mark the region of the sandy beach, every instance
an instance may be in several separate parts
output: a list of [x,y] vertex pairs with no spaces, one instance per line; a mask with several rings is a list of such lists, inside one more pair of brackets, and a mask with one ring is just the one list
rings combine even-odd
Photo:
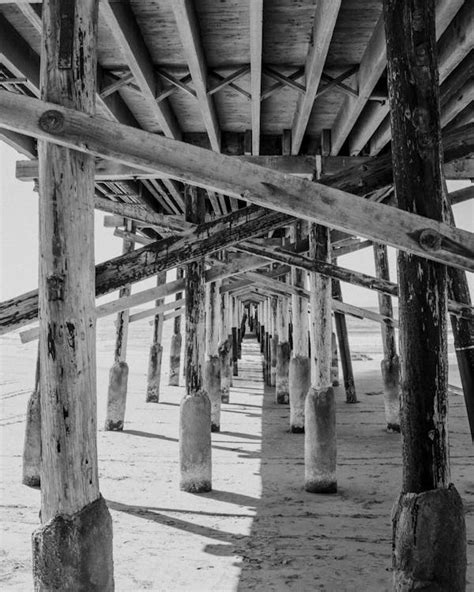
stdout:
[[[229,404],[223,405],[221,432],[213,435],[213,492],[196,496],[178,491],[178,413],[184,387],[167,387],[171,322],[165,325],[161,403],[145,403],[146,377],[151,328],[146,320],[130,326],[128,357],[130,372],[125,432],[121,433],[103,431],[108,374],[113,355],[113,318],[99,321],[97,347],[98,390],[98,434],[100,485],[113,517],[115,578],[117,592],[152,590],[161,592],[294,591],[391,591],[391,507],[400,489],[401,477],[400,435],[385,432],[377,339],[366,333],[352,333],[354,368],[359,405],[345,405],[343,388],[338,387],[338,494],[317,496],[303,491],[303,436],[289,433],[289,407],[275,404],[273,388],[264,387],[257,340],[245,339],[239,375],[234,381]],[[1,441],[2,445],[1,492],[2,526],[0,588],[22,592],[32,589],[31,562],[31,533],[39,523],[40,492],[21,485],[21,466],[26,404],[33,385],[37,344],[22,345],[16,333],[0,338],[2,383]],[[450,396],[450,429],[452,478],[465,502],[468,546],[468,590],[474,590],[474,455],[462,396]],[[449,382],[459,382],[453,366]]]

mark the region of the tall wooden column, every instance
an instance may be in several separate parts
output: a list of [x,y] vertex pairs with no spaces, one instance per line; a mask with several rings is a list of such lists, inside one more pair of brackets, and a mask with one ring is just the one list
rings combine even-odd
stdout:
[[[310,492],[319,493],[333,493],[337,491],[336,470],[336,413],[334,393],[331,380],[331,335],[332,331],[331,308],[331,279],[312,272],[310,278],[311,332],[311,387],[306,398],[305,411],[305,489]],[[324,261],[330,261],[330,237],[328,228],[311,223],[309,234],[309,257]]]
[[[292,295],[293,350],[292,357],[290,361],[289,374],[290,429],[294,433],[304,433],[304,409],[306,396],[310,387],[310,363],[308,355],[308,304],[306,299],[297,295]],[[298,288],[305,289],[306,272],[294,266],[291,271],[291,277],[293,286]],[[303,223],[301,221],[296,223],[293,229],[292,242],[303,239]]]
[[[116,325],[116,338],[114,356],[114,363],[110,370],[109,377],[109,381],[105,430],[114,431],[119,431],[123,430],[125,414],[127,391],[129,369],[126,359],[126,352],[128,336],[129,314],[129,310],[125,310],[117,314]],[[127,235],[123,240],[123,255],[134,250],[134,241]],[[127,285],[119,291],[119,298],[131,296],[131,285]],[[134,231],[134,223],[130,221],[126,223],[126,230],[132,234]]]
[[[395,328],[393,324],[382,323],[381,327],[384,358],[381,363],[382,376],[384,387],[384,401],[386,422],[388,431],[400,432],[400,364],[396,349]],[[390,277],[387,250],[387,246],[374,243],[373,247],[374,251],[375,267],[377,277],[389,281]],[[379,309],[381,314],[387,317],[393,318],[392,296],[378,292]]]
[[237,301],[235,297],[231,296],[231,320],[232,350],[232,376],[238,376],[238,318]]
[[[169,386],[179,386],[179,377],[181,354],[182,341],[181,328],[181,315],[177,315],[174,320],[173,333],[171,340],[170,351],[170,359],[169,382]],[[183,268],[176,268],[176,279],[181,279],[183,276]],[[176,301],[182,299],[182,292],[178,292],[176,295]]]
[[223,403],[229,403],[230,399],[230,382],[231,378],[230,359],[231,345],[229,337],[229,329],[230,325],[229,318],[229,301],[230,297],[228,292],[220,294],[220,312],[221,318],[219,326],[219,353],[221,368],[221,399]]
[[[164,313],[159,313],[155,315],[153,323],[153,330],[152,345],[150,346],[148,372],[147,379],[147,385],[146,402],[159,402],[161,377],[162,355],[163,348],[162,345],[162,340],[164,320]],[[166,283],[166,271],[157,273],[157,287]],[[156,300],[156,307],[160,306],[164,304],[164,298]]]
[[288,300],[284,297],[279,297],[277,301],[277,325],[278,341],[276,355],[276,369],[275,388],[276,402],[279,404],[289,404],[289,363],[290,357],[289,334],[288,311]]
[[[112,523],[106,504],[99,492],[97,461],[94,253],[94,186],[95,164],[92,156],[41,141],[39,145],[40,229],[40,266],[39,289],[41,359],[40,364],[42,466],[41,471],[41,526],[33,535],[33,570],[35,590],[86,590],[101,592],[113,590]],[[43,5],[43,30],[41,64],[41,94],[43,99],[91,114],[95,113],[97,24],[98,0],[83,0],[79,2],[61,2],[57,0],[44,0]],[[55,111],[42,114],[40,126],[49,131],[62,123]]]
[[40,352],[38,346],[38,351],[35,378],[35,386],[28,402],[26,417],[25,434],[23,452],[22,483],[30,487],[36,488],[40,487],[41,459],[41,420],[40,397]]
[[211,404],[211,431],[216,432],[220,431],[221,399],[221,362],[218,350],[219,346],[220,304],[220,289],[221,281],[206,283],[206,356],[207,356],[205,368],[205,389],[210,400]]
[[[356,403],[358,402],[356,393],[349,342],[346,318],[344,313],[334,312],[335,325],[340,354],[343,377],[346,396],[346,403]],[[342,301],[342,292],[339,280],[332,280],[332,295],[334,299]],[[336,265],[336,260],[332,262]]]
[[[410,254],[400,253],[398,258],[399,272],[399,310],[402,390],[401,417],[403,468],[402,492],[395,506],[393,517],[393,569],[395,589],[399,591],[426,588],[441,591],[460,592],[465,590],[466,540],[464,516],[461,498],[450,481],[449,453],[447,430],[448,383],[446,270],[444,266]],[[395,190],[399,208],[438,220],[444,220],[446,205],[443,196],[441,139],[435,27],[435,0],[383,0],[387,43],[388,75],[392,133],[392,154]],[[437,247],[438,236],[429,231],[420,234],[419,241],[427,251]]]
[[276,386],[276,376],[277,354],[278,339],[277,324],[277,311],[278,299],[275,295],[270,298],[270,321],[271,329],[270,352],[270,362],[269,385],[272,386]]
[[[186,394],[181,403],[180,412],[180,459],[181,475],[180,488],[184,491],[198,493],[212,490],[211,437],[211,406],[210,401],[203,387],[205,352],[205,269],[204,258],[186,265],[185,279],[186,317]],[[197,224],[203,223],[205,214],[205,199],[203,191],[194,187],[186,186],[185,197],[186,221]]]

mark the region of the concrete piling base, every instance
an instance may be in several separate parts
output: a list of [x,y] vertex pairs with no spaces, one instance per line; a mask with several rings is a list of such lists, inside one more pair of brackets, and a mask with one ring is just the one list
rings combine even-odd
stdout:
[[41,420],[40,397],[39,389],[37,388],[32,393],[28,402],[26,418],[25,434],[23,452],[23,464],[22,483],[30,487],[39,488],[40,484],[41,456]]
[[411,592],[417,590],[429,590],[435,592],[464,592],[466,588],[466,528],[462,500],[454,486],[450,485],[447,489],[438,489],[420,493],[401,493],[395,504],[392,514],[393,533],[392,537],[393,583],[395,592]]
[[393,358],[382,360],[381,365],[382,374],[384,386],[384,401],[386,422],[388,431],[400,432],[400,367],[399,358],[396,354]]
[[172,335],[170,348],[170,361],[169,382],[169,386],[179,386],[179,375],[181,354],[182,338],[181,333],[177,333]]
[[290,431],[293,433],[304,433],[304,419],[305,399],[310,387],[311,378],[310,373],[310,358],[297,356],[291,359],[289,365],[289,392],[290,414]]
[[210,401],[211,407],[211,432],[220,432],[220,427],[221,405],[222,400],[221,381],[221,362],[218,356],[212,356],[206,361],[205,372],[204,385]]
[[276,366],[275,388],[276,402],[279,404],[289,404],[289,372],[290,350],[289,342],[284,342],[277,345]]
[[180,453],[180,466],[181,472],[180,489],[187,492],[196,493],[211,491],[212,487],[211,436],[211,403],[205,391],[200,391],[195,394],[188,395],[183,398],[180,408],[180,427],[179,431],[180,437],[179,445]]
[[33,569],[34,589],[43,592],[114,592],[112,546],[112,521],[105,500],[101,497],[71,517],[58,516],[42,526],[33,533]]
[[161,344],[154,343],[150,348],[148,372],[147,391],[146,402],[159,402],[161,373],[162,349]]
[[334,391],[331,387],[323,389],[310,388],[305,403],[305,490],[314,493],[337,493],[336,466],[336,424]]
[[123,430],[125,414],[127,389],[129,369],[128,365],[124,360],[116,363],[110,368],[106,419],[105,424],[105,430],[110,431],[119,431]]

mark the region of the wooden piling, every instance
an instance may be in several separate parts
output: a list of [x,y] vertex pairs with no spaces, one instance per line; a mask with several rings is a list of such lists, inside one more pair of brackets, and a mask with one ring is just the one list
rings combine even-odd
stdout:
[[[173,333],[171,340],[170,353],[169,386],[179,386],[179,376],[181,356],[182,341],[181,328],[181,315],[177,315],[174,320]],[[176,279],[181,279],[183,276],[183,268],[176,268]],[[182,292],[178,292],[175,299],[178,301],[182,299]]]
[[277,299],[277,325],[278,341],[276,355],[275,399],[278,404],[289,404],[289,367],[290,353],[288,329],[288,300],[282,296]]
[[[163,353],[162,340],[164,319],[164,315],[162,312],[155,315],[153,323],[153,330],[152,345],[150,346],[148,370],[147,381],[146,402],[151,402],[158,403],[160,396],[161,370],[162,362],[162,351]],[[157,286],[166,284],[166,270],[157,274]],[[164,302],[164,298],[156,300],[156,307],[161,306]]]
[[[125,415],[127,389],[129,368],[126,359],[126,351],[128,335],[129,317],[129,310],[118,312],[116,322],[116,337],[114,355],[114,363],[110,369],[105,426],[105,430],[110,431],[119,431],[123,430]],[[123,240],[123,246],[122,253],[125,254],[134,250],[134,241],[127,235]],[[127,285],[119,291],[119,298],[129,297],[131,293],[131,285]],[[126,229],[128,232],[133,234],[135,230],[133,222],[127,220]]]
[[[311,331],[311,387],[306,398],[305,407],[305,490],[314,493],[333,493],[337,491],[336,468],[336,413],[334,393],[331,383],[331,280],[319,274],[310,273]],[[319,225],[311,224],[309,232],[310,257],[325,260],[330,259],[330,238],[329,229]]]
[[[308,304],[306,299],[293,293],[292,300],[293,350],[289,370],[290,431],[294,433],[304,433],[304,413],[305,399],[310,387],[310,362],[308,354]],[[305,289],[306,272],[293,266],[291,272],[291,280],[294,287]],[[306,225],[301,221],[292,226],[292,243],[303,239],[303,229]]]
[[[384,389],[384,397],[385,415],[387,430],[398,432],[400,431],[400,364],[396,349],[395,326],[390,323],[382,323],[381,327],[384,358],[381,363],[382,374]],[[387,249],[386,245],[375,243],[373,245],[376,274],[378,278],[390,281]],[[393,309],[391,296],[379,292],[378,297],[380,314],[389,317],[393,318]]]
[[40,488],[41,456],[41,416],[40,393],[40,353],[38,348],[35,378],[35,386],[28,402],[26,417],[25,434],[23,450],[22,479],[22,484],[35,488]]
[[[210,401],[203,387],[205,331],[205,270],[204,257],[186,266],[185,279],[186,319],[186,394],[180,405],[180,465],[181,473],[180,488],[184,491],[196,493],[210,491],[212,487],[211,432],[211,406]],[[205,213],[203,190],[190,186],[185,187],[186,220],[198,224],[203,222]]]
[[[344,385],[346,396],[346,403],[352,404],[358,402],[356,393],[349,342],[346,320],[344,313],[334,312],[334,316],[336,331],[339,347]],[[336,300],[342,301],[342,292],[339,280],[332,280],[332,297]]]
[[206,283],[206,358],[204,388],[211,402],[211,431],[216,432],[220,432],[221,404],[222,393],[221,388],[221,361],[219,357],[219,337],[220,313],[219,309],[220,299],[220,281]]
[[332,353],[331,366],[331,382],[333,387],[339,386],[339,367],[337,342],[336,338],[336,334],[332,331],[331,338],[331,349]]
[[220,338],[219,351],[221,375],[221,399],[222,403],[230,403],[230,381],[231,375],[230,362],[231,344],[229,338],[229,293],[222,293],[220,296],[220,303],[221,301],[220,312],[221,318],[219,326]]
[[[450,481],[449,453],[447,431],[448,386],[446,267],[411,254],[400,253],[398,258],[399,274],[399,312],[402,386],[401,421],[403,468],[402,491],[393,511],[393,567],[394,589],[400,591],[429,586],[433,590],[456,592],[464,591],[466,584],[466,539],[464,515],[461,498]],[[383,0],[387,47],[389,96],[391,109],[392,155],[395,189],[399,208],[441,221],[445,218],[446,203],[443,198],[441,139],[435,27],[435,0]],[[436,248],[436,237],[428,232],[419,235],[419,241],[428,250]]]
[[[39,274],[41,430],[42,454],[41,485],[41,526],[33,533],[33,577],[36,590],[87,590],[93,592],[110,592],[114,589],[112,550],[112,523],[106,504],[99,492],[97,457],[94,256],[93,247],[94,225],[94,186],[95,164],[93,156],[45,142],[39,141],[40,270]],[[43,27],[41,65],[41,99],[91,114],[95,112],[98,0],[65,3],[58,0],[44,0],[43,5]],[[57,122],[51,112],[41,123],[44,129],[54,129]]]
[[270,319],[271,329],[270,352],[270,361],[269,384],[270,386],[275,387],[276,385],[276,377],[277,355],[278,340],[277,323],[277,307],[278,299],[276,296],[272,296],[270,300]]

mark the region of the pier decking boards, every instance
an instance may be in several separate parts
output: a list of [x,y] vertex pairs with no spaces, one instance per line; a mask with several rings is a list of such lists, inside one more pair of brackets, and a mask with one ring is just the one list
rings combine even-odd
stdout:
[[[226,430],[226,407],[240,397],[236,386],[273,395],[273,404],[264,403],[262,425],[277,408],[285,412],[285,440],[301,439],[299,486],[311,497],[347,490],[338,466],[340,395],[344,390],[344,412],[357,425],[368,392],[360,392],[352,357],[349,317],[379,324],[383,348],[381,374],[387,443],[401,430],[403,477],[392,530],[393,590],[407,591],[429,583],[438,590],[462,592],[466,585],[466,539],[463,506],[450,473],[448,437],[447,323],[449,315],[466,412],[465,427],[474,442],[474,315],[467,274],[474,272],[474,233],[455,226],[454,211],[473,198],[472,186],[448,192],[446,180],[474,180],[473,67],[473,4],[467,0],[241,0],[17,0],[0,0],[0,137],[27,159],[17,162],[17,179],[34,184],[40,198],[39,288],[0,303],[0,337],[37,322],[20,333],[24,347],[39,338],[38,377],[28,411],[24,480],[41,484],[41,525],[34,535],[34,581],[37,588],[75,590],[114,590],[111,519],[100,489],[97,450],[95,327],[99,319],[117,314],[105,422],[110,439],[123,437],[136,401],[127,395],[134,370],[127,336],[149,316],[153,327],[145,387],[139,401],[152,412],[169,388],[184,388],[179,415],[180,500],[192,493],[209,496],[214,487],[212,447],[216,434]],[[93,260],[93,210],[105,211],[104,227],[122,243],[121,255],[98,264]],[[342,299],[342,283],[378,292],[378,312]],[[360,273],[343,266],[343,256],[374,249],[375,274]],[[282,590],[302,583],[278,571],[271,584]],[[303,585],[332,586],[331,576],[302,575]],[[255,582],[244,561],[238,591],[251,589]],[[387,246],[398,251],[398,274],[390,276]],[[41,428],[42,467],[30,448]],[[307,539],[300,553],[310,553],[315,540],[297,519]],[[152,277],[156,287],[137,291],[136,283]],[[118,297],[102,305],[94,299],[118,291]],[[117,502],[109,507],[135,515],[137,511]],[[171,348],[163,346],[173,320]],[[449,520],[449,529],[436,527],[441,518]],[[265,482],[261,501],[253,507],[265,509]],[[338,355],[343,383],[338,387]],[[332,515],[329,499],[323,508]],[[398,314],[391,303],[398,297]]]

